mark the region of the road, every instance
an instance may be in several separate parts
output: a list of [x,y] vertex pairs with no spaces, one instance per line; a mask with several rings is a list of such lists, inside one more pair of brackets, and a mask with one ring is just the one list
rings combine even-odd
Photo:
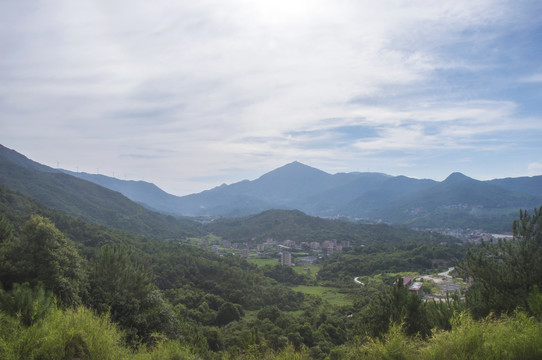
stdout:
[[354,282],[360,285],[364,286],[365,284],[363,282],[359,281],[359,277],[355,277],[354,280]]

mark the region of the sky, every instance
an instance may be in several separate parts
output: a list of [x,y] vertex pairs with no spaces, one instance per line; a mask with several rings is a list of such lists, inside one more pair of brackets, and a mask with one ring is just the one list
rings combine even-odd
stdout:
[[143,1],[103,0],[0,1],[0,143],[40,163],[70,170],[151,182],[172,194],[184,195],[247,179],[251,180],[295,160],[330,173],[364,171],[442,180],[456,170],[479,180],[509,177],[542,175],[542,1],[512,0],[367,1],[363,0],[199,0]]

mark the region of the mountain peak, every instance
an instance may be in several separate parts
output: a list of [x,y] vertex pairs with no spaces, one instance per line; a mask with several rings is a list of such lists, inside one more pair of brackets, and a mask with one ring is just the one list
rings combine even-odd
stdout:
[[269,178],[280,177],[284,177],[289,178],[292,180],[298,178],[303,178],[310,175],[315,176],[330,176],[326,172],[304,164],[298,161],[294,161],[271,171],[261,176],[260,179]]
[[460,172],[454,172],[448,176],[443,182],[444,183],[450,184],[454,184],[470,180],[474,180],[473,179],[465,175]]
[[296,160],[281,167],[282,168],[288,167],[305,168],[309,168],[311,167],[307,165],[300,162]]

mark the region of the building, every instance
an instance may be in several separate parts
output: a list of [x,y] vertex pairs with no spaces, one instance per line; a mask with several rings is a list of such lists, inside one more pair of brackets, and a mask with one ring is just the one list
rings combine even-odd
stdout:
[[249,256],[249,250],[250,249],[246,248],[242,250],[242,257],[244,258],[248,258]]
[[302,264],[311,264],[315,262],[318,258],[315,256],[304,256],[299,259],[299,263]]
[[281,254],[281,265],[286,266],[292,266],[292,260],[291,253],[289,252],[283,251]]
[[350,246],[351,248],[350,241],[344,240],[342,241],[341,241],[340,245],[344,248],[350,248]]
[[218,254],[219,250],[218,245],[212,245],[211,249],[212,253],[217,254]]
[[412,278],[410,277],[403,277],[401,278],[396,280],[393,284],[395,286],[396,284],[397,286],[399,282],[402,278],[403,286],[407,287],[411,285],[412,283]]
[[423,283],[421,282],[415,282],[409,287],[409,291],[417,294],[418,296],[423,297]]
[[283,246],[284,245],[288,247],[292,248],[296,245],[294,241],[290,240],[286,240],[283,242]]

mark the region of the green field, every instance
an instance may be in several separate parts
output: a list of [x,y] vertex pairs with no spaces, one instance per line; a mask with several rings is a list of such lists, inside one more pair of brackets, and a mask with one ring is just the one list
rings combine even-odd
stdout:
[[247,260],[247,261],[256,265],[259,266],[271,265],[272,266],[277,265],[279,264],[279,260],[276,258],[272,259],[274,258],[268,259],[270,258],[253,258],[249,257]]
[[303,265],[295,266],[293,269],[296,273],[308,275],[313,279],[316,279],[316,276],[318,272],[321,268],[323,266],[316,264],[305,264],[307,265]]
[[290,287],[295,291],[301,292],[305,294],[321,296],[320,297],[324,300],[328,302],[333,305],[343,306],[346,305],[352,305],[353,299],[351,295],[346,293],[341,292],[341,288],[318,286],[314,286],[300,285],[298,286]]
[[221,238],[212,234],[209,234],[205,236],[200,238],[196,237],[187,238],[185,243],[187,243],[194,246],[201,246],[202,244],[203,239],[207,240],[209,245],[220,245],[221,241]]

